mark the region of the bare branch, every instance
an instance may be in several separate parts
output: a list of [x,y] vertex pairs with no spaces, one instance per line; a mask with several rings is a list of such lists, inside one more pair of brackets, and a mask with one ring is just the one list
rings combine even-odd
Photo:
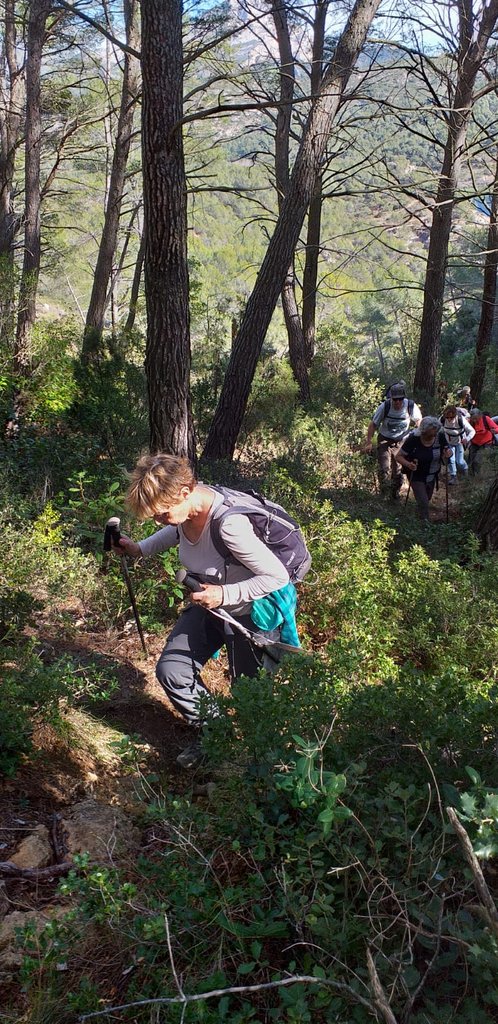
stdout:
[[[81,1015],[79,1021],[85,1021],[124,1010],[147,1006],[174,1005],[186,1005],[207,1000],[213,998],[221,998],[226,995],[237,994],[245,994],[282,988],[297,984],[312,984],[339,990],[350,996],[352,1000],[366,1007],[371,1014],[375,1014],[375,1008],[372,1003],[361,996],[349,986],[342,982],[305,975],[306,976],[293,976],[272,982],[243,986],[236,986],[213,990],[208,992],[180,997],[164,997],[140,1000],[129,1003],[108,1007],[106,1009]],[[390,1024],[397,1024],[396,1019],[392,1017]]]
[[78,17],[94,28],[116,46],[123,51],[128,53],[140,60],[141,58],[141,53],[115,37],[111,32],[102,25],[70,3],[65,0],[56,0],[56,3],[65,10]]
[[498,910],[485,880],[481,867],[473,849],[467,832],[459,820],[455,811],[452,807],[447,807],[446,811],[451,824],[456,834],[466,861],[470,868],[472,873],[477,893],[486,912],[489,923],[494,932],[498,937]]

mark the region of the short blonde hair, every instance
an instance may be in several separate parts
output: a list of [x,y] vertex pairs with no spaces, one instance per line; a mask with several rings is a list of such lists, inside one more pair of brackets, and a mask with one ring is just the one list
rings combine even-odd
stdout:
[[197,482],[193,469],[188,459],[164,453],[148,454],[141,457],[129,477],[130,481],[126,501],[133,514],[140,519],[152,518],[170,505],[178,501],[181,488],[185,486],[192,490]]

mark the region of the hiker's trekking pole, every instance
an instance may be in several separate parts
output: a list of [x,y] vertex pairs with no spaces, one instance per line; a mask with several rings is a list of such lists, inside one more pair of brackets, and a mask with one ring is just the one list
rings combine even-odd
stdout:
[[403,508],[403,512],[405,510],[407,505],[411,487],[412,472],[414,471],[410,470],[409,470],[407,474],[408,483],[408,487],[407,491]]
[[445,472],[445,498],[446,520],[446,524],[450,523],[449,522],[449,507],[448,484],[448,461],[446,461]]
[[[130,578],[125,553],[120,558],[122,572],[126,585],[136,624],[144,654],[148,655],[134,593]],[[121,535],[120,530],[120,521],[119,517],[111,517],[107,522],[105,527],[103,547],[105,552],[110,552],[113,544],[116,546],[119,545]]]
[[[291,645],[279,640],[275,640],[255,634],[223,608],[213,608],[205,610],[239,632],[253,645],[264,650],[272,660],[278,661],[271,653],[271,648],[276,648],[285,651],[302,654],[307,653],[300,647]],[[201,581],[182,568],[176,571],[175,576],[176,581],[184,586],[191,592],[199,592],[203,589]]]

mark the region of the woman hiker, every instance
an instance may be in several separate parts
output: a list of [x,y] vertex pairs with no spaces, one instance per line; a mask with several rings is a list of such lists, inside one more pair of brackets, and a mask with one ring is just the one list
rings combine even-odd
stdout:
[[466,478],[468,471],[468,467],[464,457],[464,448],[467,448],[474,436],[475,431],[469,420],[460,413],[455,405],[447,405],[442,414],[440,421],[443,427],[448,445],[452,453],[448,463],[449,485],[454,485],[457,480],[457,470]]
[[[147,557],[178,545],[180,560],[190,574],[214,580],[190,595],[190,602],[172,629],[156,667],[157,677],[172,704],[196,730],[194,742],[178,755],[177,762],[183,768],[195,767],[202,759],[199,704],[201,696],[209,696],[200,674],[203,666],[222,646],[226,645],[232,682],[239,675],[255,677],[261,667],[270,668],[263,649],[256,647],[241,633],[209,614],[209,610],[222,608],[252,632],[263,633],[270,640],[279,640],[282,632],[292,619],[295,631],[295,590],[281,561],[256,535],[247,515],[235,513],[225,517],[220,524],[220,538],[235,560],[228,563],[212,542],[210,525],[214,512],[223,501],[223,494],[197,480],[187,459],[165,454],[143,455],[131,475],[127,503],[138,519],[152,519],[163,528],[138,543],[122,535],[116,551],[134,557]],[[274,629],[257,629],[251,616],[254,602],[274,592],[285,597],[289,610],[285,624]],[[296,631],[295,644],[299,644]]]
[[419,427],[407,436],[395,457],[397,461],[408,473],[411,486],[417,505],[418,516],[425,522],[429,522],[429,505],[441,466],[443,457],[449,459],[452,453],[447,443],[445,434],[437,417],[427,416],[422,418]]

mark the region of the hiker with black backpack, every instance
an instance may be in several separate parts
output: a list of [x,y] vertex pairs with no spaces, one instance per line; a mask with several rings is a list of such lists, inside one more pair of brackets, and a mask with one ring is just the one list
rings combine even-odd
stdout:
[[458,407],[459,411],[465,416],[469,418],[474,409],[477,407],[477,401],[472,397],[470,386],[466,385],[457,391]]
[[408,471],[411,486],[417,505],[417,511],[420,518],[427,522],[429,518],[429,504],[436,486],[443,459],[449,459],[451,455],[451,450],[448,445],[445,434],[438,419],[428,415],[422,419],[418,428],[409,433],[396,455],[396,459],[403,468]]
[[475,407],[470,414],[470,422],[475,432],[469,447],[469,453],[468,466],[470,475],[475,476],[479,473],[481,466],[483,450],[497,443],[498,439],[498,426],[488,414]]
[[448,485],[454,485],[457,480],[457,470],[466,478],[468,471],[468,467],[464,457],[464,449],[467,448],[475,434],[475,430],[468,419],[460,413],[455,405],[447,405],[442,414],[440,421],[443,427],[448,445],[452,453],[448,463]]
[[209,695],[201,677],[202,666],[222,647],[226,646],[232,683],[238,676],[255,677],[261,668],[274,669],[285,645],[300,647],[295,623],[296,595],[294,582],[302,578],[311,561],[298,525],[281,507],[251,492],[247,494],[204,484],[198,481],[188,460],[167,454],[143,455],[131,475],[127,503],[138,519],[152,519],[163,528],[138,543],[122,535],[119,547],[132,557],[148,557],[178,545],[180,560],[188,571],[182,575],[191,591],[190,602],[171,631],[156,667],[157,677],[174,707],[196,730],[194,742],[178,755],[177,763],[186,768],[195,767],[202,758],[199,729],[201,725],[199,701]]
[[392,499],[399,498],[402,485],[402,471],[395,457],[400,445],[409,432],[411,423],[417,427],[422,417],[422,412],[412,399],[407,399],[405,382],[399,382],[389,387],[389,396],[385,398],[375,411],[368,427],[366,440],[361,449],[365,452],[371,451],[374,433],[378,432],[377,454],[381,492],[386,493],[390,490]]

